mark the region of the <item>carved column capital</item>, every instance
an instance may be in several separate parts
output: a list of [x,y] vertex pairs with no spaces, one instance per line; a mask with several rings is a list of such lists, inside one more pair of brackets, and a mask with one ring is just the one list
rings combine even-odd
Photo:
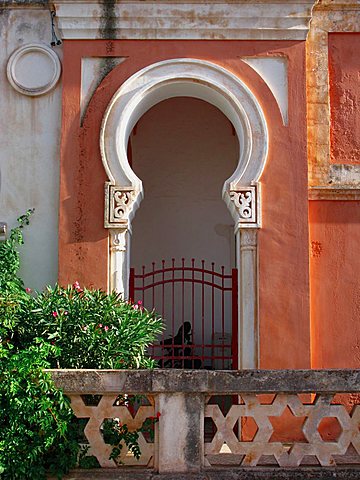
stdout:
[[241,228],[240,231],[240,248],[242,251],[245,250],[256,250],[257,246],[257,229],[249,228]]
[[123,187],[111,184],[108,181],[105,185],[105,213],[104,224],[105,228],[121,228],[128,227],[129,215],[135,199],[135,190],[131,187]]
[[110,232],[110,248],[111,252],[125,252],[127,248],[127,231],[129,231],[125,228],[119,228],[115,229],[111,229]]
[[246,186],[237,188],[229,191],[230,198],[234,205],[238,216],[238,226],[242,228],[245,227],[259,227],[259,218],[258,209],[259,205],[258,196],[258,185],[253,185],[251,186]]

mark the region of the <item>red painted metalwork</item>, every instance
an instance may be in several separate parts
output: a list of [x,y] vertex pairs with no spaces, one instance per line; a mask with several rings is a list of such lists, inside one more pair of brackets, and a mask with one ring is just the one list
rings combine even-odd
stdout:
[[237,270],[233,269],[230,275],[225,272],[225,268],[221,267],[220,271],[216,271],[214,263],[207,269],[203,259],[200,266],[196,266],[193,258],[188,265],[183,258],[178,266],[173,258],[170,265],[166,266],[165,261],[158,268],[153,262],[149,271],[142,267],[141,273],[137,273],[131,267],[129,285],[130,299],[135,302],[142,301],[144,307],[150,310],[155,309],[164,319],[166,329],[160,341],[150,347],[150,353],[158,362],[160,367],[185,368],[237,369],[238,365],[238,277]]

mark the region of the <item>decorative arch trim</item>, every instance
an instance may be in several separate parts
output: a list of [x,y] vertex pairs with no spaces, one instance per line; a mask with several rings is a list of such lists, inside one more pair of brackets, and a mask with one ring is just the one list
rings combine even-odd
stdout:
[[127,156],[127,145],[132,129],[143,114],[156,104],[168,98],[183,96],[193,97],[207,101],[222,111],[233,124],[239,141],[240,151],[237,167],[232,176],[225,181],[223,187],[223,197],[232,215],[237,226],[259,227],[261,223],[261,209],[259,181],[266,162],[268,150],[268,131],[264,114],[256,98],[246,84],[229,71],[215,64],[203,60],[179,58],[155,63],[141,70],[129,78],[119,89],[113,97],[104,115],[100,138],[102,161],[109,180],[106,189],[105,228],[131,228],[131,221],[143,197],[143,188],[142,183],[130,166]]
[[238,368],[256,368],[258,364],[258,275],[257,230],[261,225],[260,178],[266,163],[268,151],[268,130],[264,114],[255,96],[245,83],[229,71],[215,64],[197,59],[185,59],[181,58],[159,62],[146,67],[129,78],[119,89],[110,102],[103,119],[100,138],[102,161],[109,180],[105,186],[105,227],[110,228],[110,251],[109,288],[114,289],[128,296],[128,282],[129,278],[131,222],[143,196],[142,183],[130,166],[127,156],[127,145],[132,129],[143,114],[156,104],[166,99],[181,96],[194,97],[208,102],[222,111],[233,124],[240,146],[238,164],[233,174],[224,182],[222,195],[234,219],[238,249],[236,259],[239,275],[238,307],[239,311],[239,351]]

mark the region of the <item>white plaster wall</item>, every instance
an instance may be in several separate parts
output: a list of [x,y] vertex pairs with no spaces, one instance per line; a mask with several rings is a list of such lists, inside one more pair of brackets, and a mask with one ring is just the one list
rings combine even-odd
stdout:
[[[8,58],[18,47],[31,43],[43,43],[49,46],[51,40],[50,19],[49,11],[43,9],[17,8],[12,10],[5,9],[0,16],[0,36],[1,40],[0,57],[0,211],[0,221],[8,223],[9,228],[17,224],[15,219],[31,207],[37,209],[31,220],[31,225],[24,230],[25,244],[21,249],[22,264],[21,273],[27,287],[38,289],[57,280],[58,232],[58,203],[61,109],[61,80],[50,93],[37,97],[26,96],[15,91],[7,80],[6,69]],[[61,46],[54,49],[61,57]]]
[[[222,197],[223,182],[232,174],[237,165],[239,147],[237,138],[229,121],[219,110],[204,101],[193,98],[180,97],[165,100],[148,111],[139,121],[131,137],[133,168],[136,174],[142,179],[144,187],[144,199],[133,220],[133,232],[131,246],[131,264],[140,273],[142,264],[149,267],[153,261],[160,267],[162,258],[169,264],[174,257],[180,265],[183,256],[188,265],[193,257],[198,264],[204,258],[206,267],[210,269],[213,261],[218,269],[223,265],[228,274],[235,265],[234,222]],[[181,284],[175,286],[176,310],[175,327],[179,326],[185,320],[191,320],[191,306],[186,306],[183,320],[181,310]],[[209,292],[205,294],[206,340],[211,342],[211,301]],[[165,294],[165,312],[162,312],[161,298],[157,295],[155,308],[169,320],[168,315],[171,292],[168,288]],[[199,288],[194,294],[198,299],[195,309],[195,317],[201,317],[200,306],[201,293]],[[225,330],[230,331],[230,304],[226,302],[227,325]],[[220,304],[218,303],[216,317],[219,321],[214,331],[220,330]],[[196,332],[196,342],[201,340],[201,327]],[[191,286],[185,288],[185,295],[191,296]]]
[[242,57],[242,60],[252,67],[263,79],[267,83],[277,102],[282,115],[284,125],[288,125],[288,66],[286,57]]

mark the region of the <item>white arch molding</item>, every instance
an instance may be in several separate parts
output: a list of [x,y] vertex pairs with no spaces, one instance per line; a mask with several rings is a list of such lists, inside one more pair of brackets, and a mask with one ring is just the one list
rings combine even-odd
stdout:
[[257,230],[261,225],[261,201],[259,180],[266,162],[268,149],[268,130],[263,112],[254,94],[238,77],[216,64],[196,59],[174,59],[153,64],[141,70],[129,78],[119,89],[110,102],[103,118],[100,139],[100,145],[103,164],[109,180],[105,185],[105,227],[110,229],[109,288],[117,290],[127,298],[130,255],[131,222],[143,197],[143,185],[130,166],[127,157],[127,145],[132,129],[143,114],[156,104],[168,98],[183,96],[198,98],[212,104],[225,114],[234,126],[239,141],[240,151],[237,167],[232,176],[224,182],[222,194],[235,223],[235,233],[237,240],[237,265],[239,272],[239,368],[256,368],[258,363],[257,332],[258,301]]

